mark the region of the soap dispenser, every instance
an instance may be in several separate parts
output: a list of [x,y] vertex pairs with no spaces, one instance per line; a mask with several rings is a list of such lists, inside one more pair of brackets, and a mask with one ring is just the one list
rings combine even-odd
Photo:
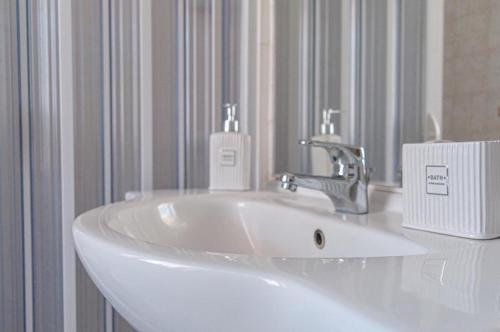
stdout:
[[209,190],[215,190],[241,191],[250,189],[251,143],[251,139],[249,135],[239,132],[239,123],[236,117],[236,104],[224,104],[224,112],[226,117],[223,128],[224,132],[213,133],[210,137],[210,181]]
[[[341,112],[338,110],[328,109],[329,110],[324,109],[322,112],[322,123],[320,127],[320,135],[314,136],[311,140],[326,142],[332,142],[341,143],[341,137],[335,134],[335,127],[333,119],[333,114],[338,114]],[[314,175],[328,176],[332,176],[333,172],[333,166],[328,153],[324,149],[320,148],[313,148],[311,151],[311,155],[312,171]]]

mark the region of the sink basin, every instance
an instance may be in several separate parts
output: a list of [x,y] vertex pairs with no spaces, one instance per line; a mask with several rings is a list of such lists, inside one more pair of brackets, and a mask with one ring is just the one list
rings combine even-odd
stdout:
[[[167,191],[147,193],[128,201],[116,203],[87,212],[74,221],[73,231],[77,252],[85,268],[99,289],[117,310],[139,331],[402,331],[407,324],[419,324],[418,316],[398,312],[400,301],[411,307],[446,307],[458,305],[456,298],[474,299],[475,284],[464,288],[462,280],[445,284],[447,273],[454,275],[467,274],[464,280],[476,280],[469,275],[475,271],[470,256],[483,255],[476,242],[404,229],[401,225],[401,212],[388,212],[372,203],[370,215],[347,215],[335,213],[333,206],[326,196],[277,192],[214,193],[196,191]],[[412,294],[434,279],[449,291],[445,295],[435,292],[423,296]],[[454,264],[450,257],[461,250],[471,252],[464,264],[459,260]],[[471,326],[449,313],[458,329],[478,326],[471,317]],[[480,315],[481,322],[492,322]],[[468,303],[460,307],[470,311]]]
[[107,215],[103,226],[107,227],[129,238],[160,246],[188,250],[199,253],[249,255],[263,257],[294,257],[298,258],[337,257],[371,257],[412,255],[426,253],[427,249],[401,235],[380,227],[370,227],[364,217],[352,217],[348,221],[339,216],[334,215],[331,206],[315,206],[314,198],[302,199],[302,205],[298,205],[290,195],[271,193],[244,193],[240,194],[204,194],[176,197],[165,201],[153,200],[139,204],[123,204],[119,213]]

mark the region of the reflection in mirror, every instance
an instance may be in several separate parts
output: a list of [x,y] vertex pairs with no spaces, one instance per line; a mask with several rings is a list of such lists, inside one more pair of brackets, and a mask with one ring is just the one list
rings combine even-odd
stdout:
[[[326,156],[323,151],[309,151],[297,146],[298,139],[316,139],[364,146],[367,152],[368,166],[372,168],[371,181],[399,186],[401,177],[401,147],[403,143],[422,142],[425,136],[435,140],[439,127],[433,130],[434,135],[427,135],[424,115],[423,90],[426,27],[424,23],[427,9],[424,0],[403,1],[391,0],[370,1],[342,0],[327,1],[287,0],[276,0],[276,159],[276,173],[288,171],[331,176],[331,169],[324,165]],[[331,116],[335,129],[330,130],[327,115],[322,127],[323,113],[329,109],[341,110]]]
[[[313,170],[309,150],[299,147],[298,140],[319,136],[323,110],[337,110],[341,108],[340,94],[341,90],[341,37],[342,19],[341,0],[324,0],[316,1],[294,0],[276,0],[276,7],[276,117],[275,162],[276,172],[289,171],[309,173]],[[342,129],[340,123],[341,114],[334,113],[330,115],[335,127],[335,135],[341,135]],[[321,150],[317,154],[325,160],[327,153]]]

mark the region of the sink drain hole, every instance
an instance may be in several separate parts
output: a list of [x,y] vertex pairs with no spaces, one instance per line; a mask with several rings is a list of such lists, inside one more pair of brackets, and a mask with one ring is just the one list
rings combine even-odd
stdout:
[[325,245],[325,237],[323,232],[319,229],[317,229],[314,233],[314,240],[315,244],[318,249],[323,249]]

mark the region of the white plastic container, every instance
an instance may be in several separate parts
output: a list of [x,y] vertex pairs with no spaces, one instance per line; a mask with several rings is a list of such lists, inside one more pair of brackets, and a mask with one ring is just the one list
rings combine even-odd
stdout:
[[239,125],[236,119],[236,105],[224,105],[227,117],[224,123],[224,132],[214,133],[210,136],[210,181],[209,190],[230,190],[241,191],[250,189],[251,155],[251,139],[249,135],[239,132]]
[[403,177],[404,227],[412,228],[474,239],[488,239],[500,237],[500,141],[481,141],[477,142],[414,144],[405,144],[403,148]]

